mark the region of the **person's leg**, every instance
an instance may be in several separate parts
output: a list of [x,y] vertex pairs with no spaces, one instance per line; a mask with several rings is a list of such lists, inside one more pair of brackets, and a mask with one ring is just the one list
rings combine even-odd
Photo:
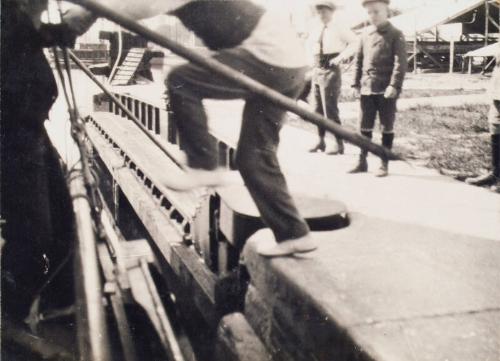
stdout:
[[[313,93],[314,108],[315,112],[324,115],[324,111],[323,102],[322,98],[320,85],[313,81],[313,85],[314,95]],[[317,144],[309,151],[311,152],[324,152],[326,148],[325,138],[326,132],[323,127],[317,127],[318,135],[319,139]]]
[[[218,165],[216,144],[208,134],[207,117],[202,103],[202,99],[219,99],[223,100],[238,99],[245,99],[251,96],[250,92],[226,78],[193,64],[187,64],[176,68],[169,74],[166,83],[170,105],[177,123],[182,145],[187,154],[190,167],[211,170],[215,169]],[[300,83],[300,92],[304,86],[305,69],[300,73],[299,78],[287,78],[281,75],[282,69],[262,62],[256,58],[249,52],[240,48],[235,48],[218,52],[213,58],[218,61],[251,78],[279,91],[288,87],[290,83]]]
[[289,192],[285,178],[281,171],[277,156],[277,149],[279,141],[279,134],[285,112],[263,99],[255,98],[248,101],[245,108],[243,121],[236,159],[237,166],[242,175],[246,185],[254,200],[265,224],[269,226],[274,233],[278,246],[265,250],[259,250],[260,254],[267,256],[278,256],[314,250],[316,246],[310,238],[308,225],[300,215]]
[[[393,146],[394,136],[394,125],[396,117],[396,113],[397,109],[396,107],[397,99],[386,99],[383,95],[379,95],[377,100],[379,105],[378,107],[379,111],[381,129],[382,133],[382,145],[386,148],[390,150]],[[384,177],[388,175],[388,167],[389,161],[386,159],[382,159],[380,168],[376,174],[377,177]]]
[[[202,103],[202,99],[243,99],[249,97],[250,93],[233,82],[212,72],[203,69],[193,64],[187,64],[173,70],[167,80],[169,100],[178,127],[182,147],[187,154],[189,170],[187,170],[188,176],[181,182],[174,180],[166,186],[179,190],[186,190],[199,187],[212,187],[227,184],[233,179],[228,170],[219,167],[218,153],[215,139],[209,135],[206,114]],[[290,79],[278,79],[279,69],[261,62],[246,50],[238,48],[218,52],[214,57],[218,61],[264,84],[279,89]],[[301,78],[296,80],[304,84],[304,73]]]
[[169,103],[174,115],[180,136],[181,147],[187,154],[189,166],[196,169],[214,170],[218,167],[217,146],[213,138],[209,136],[209,132],[206,113],[202,102],[203,98],[232,99],[247,97],[246,91],[217,76],[193,64],[186,64],[173,69],[170,73],[166,82],[168,93]]
[[[27,316],[35,292],[45,281],[46,271],[50,270],[50,257],[46,257],[46,251],[52,244],[52,222],[48,208],[47,178],[45,173],[44,146],[39,129],[16,127],[14,129],[2,130],[2,166],[1,201],[2,215],[5,219],[6,223],[2,230],[6,243],[2,251],[2,308],[3,316],[21,320]],[[30,118],[31,123],[37,121]]]
[[[59,308],[68,306],[74,302],[74,281],[72,252],[76,236],[74,232],[74,219],[73,212],[68,212],[68,209],[72,209],[72,201],[66,179],[62,169],[59,157],[46,132],[44,136],[47,147],[45,165],[48,180],[49,206],[52,223],[52,235],[53,243],[50,249],[47,250],[47,254],[50,259],[50,268],[48,273],[53,279],[44,293],[44,307],[55,308]],[[57,274],[52,273],[59,269]]]
[[[360,98],[360,133],[368,139],[372,139],[373,130],[377,113],[377,111],[375,95],[362,95]],[[360,153],[359,159],[357,165],[349,173],[355,174],[358,173],[363,173],[368,171],[368,165],[367,160],[368,152],[363,148]]]
[[468,184],[480,186],[492,185],[492,190],[498,192],[500,189],[499,182],[500,184],[500,100],[494,100],[490,108],[489,118],[491,139],[490,147],[491,151],[491,172],[478,177],[465,179]]
[[[337,124],[341,125],[338,103],[341,92],[342,78],[341,69],[337,66],[333,66],[327,77],[327,80],[325,86],[325,99],[326,117],[332,120]],[[343,141],[340,137],[336,137],[337,149],[327,154],[331,154],[329,155],[344,154],[344,146]]]

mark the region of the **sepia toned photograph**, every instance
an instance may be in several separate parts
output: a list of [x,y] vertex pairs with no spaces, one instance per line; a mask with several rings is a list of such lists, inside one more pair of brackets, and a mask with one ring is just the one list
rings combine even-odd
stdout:
[[500,0],[1,0],[0,145],[0,252],[1,275],[0,360],[12,361],[500,361]]

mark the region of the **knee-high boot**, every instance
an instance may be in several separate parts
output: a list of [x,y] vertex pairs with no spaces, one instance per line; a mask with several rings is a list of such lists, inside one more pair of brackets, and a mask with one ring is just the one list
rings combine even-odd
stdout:
[[[382,145],[386,148],[390,150],[392,149],[393,145],[394,137],[394,133],[383,133],[382,136]],[[388,168],[389,162],[386,158],[381,160],[381,165],[377,173],[376,174],[377,177],[386,177],[388,174]]]
[[470,178],[466,179],[466,183],[473,185],[479,186],[483,186],[492,185],[499,182],[500,178],[500,134],[491,134],[491,157],[492,163],[491,172],[474,178]]
[[[349,173],[354,174],[359,173],[363,173],[368,171],[368,165],[367,160],[368,152],[364,149],[362,149],[359,158],[358,163],[353,169],[349,171]],[[369,139],[372,139],[372,131],[361,131],[362,135]]]

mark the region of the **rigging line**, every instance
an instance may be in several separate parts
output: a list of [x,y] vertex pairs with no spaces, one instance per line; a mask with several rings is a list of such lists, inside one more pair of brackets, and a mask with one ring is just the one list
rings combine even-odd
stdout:
[[[78,111],[76,98],[71,74],[71,68],[69,59],[67,51],[67,49],[65,46],[61,48],[63,52],[63,57],[66,73],[68,79],[69,89],[71,96],[73,104],[72,108],[75,113],[75,117],[77,118],[79,117],[79,113]],[[63,14],[61,0],[57,0],[58,10],[61,18],[62,20]]]
[[[61,67],[60,68],[59,56],[56,45],[51,47],[53,55],[53,60],[55,64],[56,71],[60,79],[62,90],[63,88],[63,94],[66,101],[69,113],[69,96],[66,89],[64,85],[64,79]],[[46,12],[47,12],[48,23],[54,24],[50,4],[48,4]],[[64,137],[64,142],[66,161],[69,159],[68,148],[69,148],[68,144],[67,137]]]
[[[64,57],[64,62],[69,84],[67,84],[62,70],[58,53],[56,48],[54,48],[54,58],[57,72],[60,79],[68,109],[71,126],[71,134],[79,150],[82,175],[85,186],[89,195],[89,203],[91,206],[95,225],[99,231],[103,228],[98,222],[101,206],[99,199],[96,195],[96,182],[90,168],[90,163],[87,156],[87,151],[85,141],[87,137],[85,128],[82,121],[78,121],[80,118],[78,114],[76,98],[71,75],[71,69],[68,54],[67,56],[68,49],[65,47],[61,47]],[[62,19],[62,10],[60,0],[57,0],[58,8]],[[71,93],[72,105],[69,94],[68,87]],[[50,12],[50,6],[47,11]]]
[[127,116],[131,120],[135,123],[138,127],[160,150],[176,165],[181,169],[185,171],[185,167],[164,145],[152,134],[149,131],[137,118],[106,86],[95,77],[92,73],[78,57],[70,50],[68,50],[69,56],[84,73],[112,100]]

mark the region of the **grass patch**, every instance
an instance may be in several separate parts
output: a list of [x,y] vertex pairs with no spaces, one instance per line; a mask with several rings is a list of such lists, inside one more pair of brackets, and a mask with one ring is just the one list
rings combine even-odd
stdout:
[[[437,169],[447,174],[453,175],[459,178],[478,174],[488,169],[491,163],[490,156],[490,138],[487,119],[488,105],[465,105],[453,107],[433,107],[429,105],[422,105],[398,113],[395,127],[396,133],[395,150],[403,154],[406,158],[424,166]],[[316,133],[316,127],[301,120],[293,119],[289,123],[294,126]],[[356,120],[348,120],[344,125],[352,130],[357,128]],[[381,136],[375,135],[374,139],[378,141]]]
[[418,160],[429,167],[461,175],[474,175],[487,169],[491,163],[490,159],[489,144],[490,139],[487,119],[488,105],[463,105],[458,107],[442,108],[427,106],[420,106],[406,110],[398,114],[397,127],[398,140],[396,149],[402,152],[410,159]]
[[[400,98],[418,98],[440,96],[465,95],[477,94],[484,93],[484,89],[477,90],[475,89],[470,90],[458,89],[404,89],[401,94]],[[343,91],[339,99],[340,102],[352,102],[357,100],[353,95],[346,91]]]

